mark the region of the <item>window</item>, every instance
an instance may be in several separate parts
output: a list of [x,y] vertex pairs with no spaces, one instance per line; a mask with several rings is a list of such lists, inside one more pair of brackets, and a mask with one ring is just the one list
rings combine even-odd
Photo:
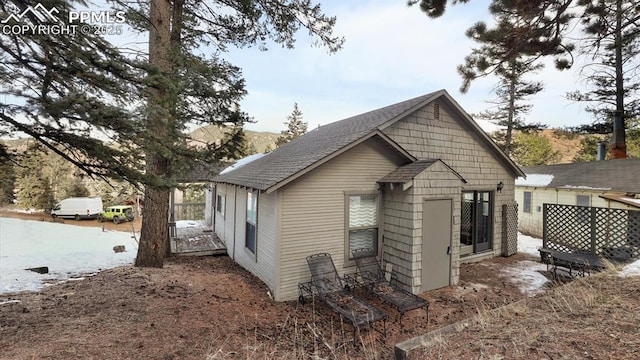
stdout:
[[590,196],[588,195],[577,195],[576,198],[576,205],[581,206],[590,206]]
[[223,194],[217,194],[216,203],[216,211],[221,215],[224,217],[225,211],[225,195]]
[[527,213],[531,213],[532,211],[531,212],[532,193],[528,191],[526,191],[525,190],[524,195],[523,212]]
[[348,226],[347,235],[347,249],[349,259],[353,259],[352,254],[352,250],[363,248],[372,248],[377,254],[378,250],[378,194],[370,194],[368,195],[349,195],[347,198],[347,222]]
[[576,205],[578,206],[582,206],[582,208],[578,208],[577,211],[577,219],[582,222],[586,223],[590,221],[590,208],[588,208],[590,205],[590,196],[588,195],[576,195]]
[[463,193],[461,212],[461,227],[460,231],[461,251],[462,255],[489,250],[492,248],[493,224],[493,210],[494,204],[493,193],[489,191],[468,191]]
[[256,234],[257,214],[257,192],[253,191],[247,191],[247,197],[246,220],[246,230],[245,247],[250,251],[255,254],[256,252],[256,246],[257,238]]

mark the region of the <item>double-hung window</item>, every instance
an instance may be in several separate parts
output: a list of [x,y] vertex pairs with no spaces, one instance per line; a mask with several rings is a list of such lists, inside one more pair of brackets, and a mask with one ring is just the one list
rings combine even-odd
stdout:
[[378,250],[379,220],[379,213],[378,194],[363,194],[361,195],[347,195],[346,203],[347,211],[347,222],[348,227],[346,236],[347,240],[346,248],[349,260],[353,258],[351,251],[362,248],[372,248],[377,254]]
[[524,193],[523,206],[523,212],[527,213],[531,213],[533,211],[531,210],[532,204],[532,192],[528,191],[525,191]]
[[257,191],[247,191],[246,223],[246,230],[245,247],[254,254],[256,253],[257,237],[257,207],[258,195]]
[[225,195],[220,193],[217,194],[216,203],[216,210],[223,218],[225,214]]

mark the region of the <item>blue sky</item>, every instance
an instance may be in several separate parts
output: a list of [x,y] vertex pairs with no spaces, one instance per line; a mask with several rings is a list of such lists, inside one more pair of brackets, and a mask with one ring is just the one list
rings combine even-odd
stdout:
[[[475,44],[464,36],[465,30],[480,19],[489,19],[486,0],[477,0],[465,5],[450,6],[442,19],[430,19],[416,7],[408,7],[405,0],[320,1],[324,12],[337,17],[335,33],[346,38],[344,49],[330,56],[324,48],[311,47],[305,31],[301,31],[295,50],[286,50],[275,44],[266,52],[253,48],[232,50],[227,58],[234,64],[242,68],[247,85],[248,95],[240,104],[257,122],[246,127],[252,130],[278,132],[284,128],[284,122],[297,102],[310,129],[354,115],[441,89],[446,89],[468,113],[476,113],[488,108],[487,100],[495,99],[491,89],[498,79],[490,78],[475,81],[466,95],[459,92],[461,81],[456,69]],[[559,72],[550,64],[535,77],[546,83],[545,90],[530,99],[534,109],[527,117],[528,122],[539,122],[554,127],[570,126],[593,122],[591,116],[583,111],[583,105],[567,101],[565,93],[576,89],[583,83],[575,71]],[[492,126],[479,121],[483,128],[491,130]]]

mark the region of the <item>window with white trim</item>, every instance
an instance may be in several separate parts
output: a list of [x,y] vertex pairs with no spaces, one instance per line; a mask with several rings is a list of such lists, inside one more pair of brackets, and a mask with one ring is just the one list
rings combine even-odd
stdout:
[[217,195],[216,202],[216,210],[220,215],[224,217],[225,211],[225,194],[218,193]]
[[532,212],[531,208],[532,202],[532,194],[530,191],[526,191],[524,192],[523,207],[523,212],[527,213],[531,213]]
[[256,250],[257,240],[257,200],[258,195],[257,191],[247,191],[246,223],[245,246],[248,250],[255,254]]
[[378,248],[379,219],[378,212],[379,208],[378,203],[378,194],[367,194],[365,195],[348,195],[347,204],[347,219],[348,228],[346,238],[347,244],[348,258],[352,259],[352,251],[361,248],[372,248],[377,254]]

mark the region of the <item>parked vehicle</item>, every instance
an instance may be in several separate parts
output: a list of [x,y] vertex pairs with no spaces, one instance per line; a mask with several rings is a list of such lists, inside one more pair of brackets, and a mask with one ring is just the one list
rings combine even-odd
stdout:
[[98,218],[99,222],[108,221],[112,221],[116,224],[126,221],[133,221],[134,217],[134,211],[133,206],[125,205],[119,205],[115,206],[108,207],[102,212]]
[[64,218],[74,218],[75,220],[88,219],[97,219],[102,212],[103,204],[101,197],[74,197],[72,198],[68,198],[61,201],[52,209],[51,214],[53,218],[59,217]]

